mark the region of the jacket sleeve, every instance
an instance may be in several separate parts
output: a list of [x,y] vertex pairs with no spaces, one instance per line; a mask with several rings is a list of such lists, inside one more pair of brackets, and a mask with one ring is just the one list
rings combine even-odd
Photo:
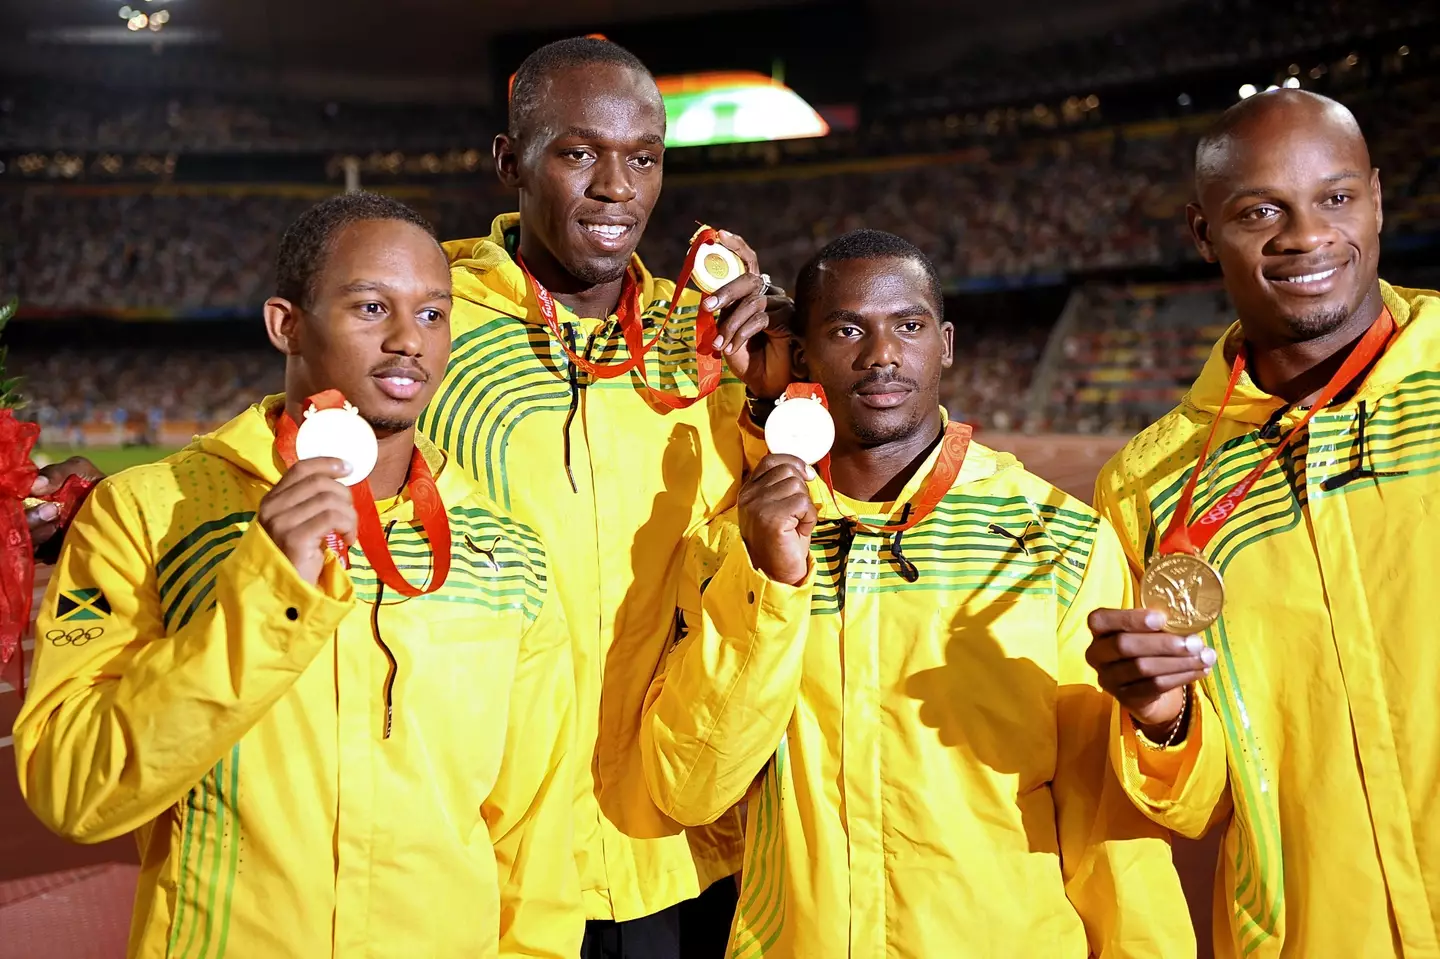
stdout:
[[641,731],[642,763],[650,796],[665,814],[687,827],[711,823],[740,801],[779,745],[796,705],[802,674],[814,569],[799,588],[776,583],[755,569],[729,513],[692,538],[687,546],[682,593],[698,598],[691,608],[681,607],[690,632],[675,646],[647,693]]
[[[1161,751],[1142,744],[1128,713],[1115,702],[1111,709],[1109,754],[1111,763],[1130,800],[1155,822],[1187,838],[1200,838],[1212,824],[1224,818],[1231,809],[1225,746],[1218,719],[1204,683],[1192,687],[1192,708],[1185,739]],[[1096,483],[1096,509],[1118,532],[1133,577],[1143,575],[1147,542],[1154,529],[1146,496],[1130,479],[1118,458],[1103,469]]]
[[1078,591],[1060,619],[1056,768],[1053,783],[1062,868],[1067,894],[1085,926],[1092,955],[1106,959],[1125,957],[1194,956],[1196,948],[1192,924],[1173,861],[1167,832],[1148,820],[1131,802],[1108,766],[1107,749],[1112,699],[1100,689],[1085,656],[1090,640],[1086,617],[1098,607],[1126,608],[1132,599],[1132,580],[1110,524],[1101,521]]
[[539,614],[523,635],[511,691],[504,760],[494,787],[482,808],[496,857],[501,909],[499,956],[504,957],[542,957],[546,959],[572,959],[580,953],[585,921],[573,840],[575,789],[575,688],[569,635],[557,596],[551,587]]
[[[15,746],[21,789],[32,810],[51,830],[78,842],[102,842],[144,825],[180,800],[290,687],[332,635],[353,604],[349,581],[334,562],[327,563],[318,588],[304,582],[257,522],[244,531],[232,553],[215,567],[211,608],[198,607],[186,623],[166,625],[151,547],[143,537],[149,521],[125,487],[112,478],[98,485],[69,529],[39,616],[32,684],[15,726]],[[98,596],[93,618],[79,620],[56,607],[63,596]]]

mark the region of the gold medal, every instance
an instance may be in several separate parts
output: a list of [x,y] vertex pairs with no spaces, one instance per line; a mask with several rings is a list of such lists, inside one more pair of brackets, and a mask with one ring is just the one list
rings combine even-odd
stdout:
[[695,267],[690,280],[706,294],[713,294],[727,284],[743,275],[746,271],[743,263],[735,253],[719,243],[710,242],[700,245],[696,252]]
[[1220,617],[1224,602],[1224,587],[1220,574],[1204,559],[1189,553],[1171,553],[1157,557],[1147,566],[1140,583],[1140,603],[1145,608],[1162,610],[1167,614],[1166,631],[1179,635],[1198,634],[1213,625]]

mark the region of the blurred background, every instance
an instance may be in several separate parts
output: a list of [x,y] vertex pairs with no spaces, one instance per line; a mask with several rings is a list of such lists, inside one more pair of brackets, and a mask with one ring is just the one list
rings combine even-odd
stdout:
[[[892,230],[919,244],[939,265],[959,350],[944,396],[951,414],[1083,499],[1107,455],[1177,401],[1232,315],[1213,268],[1200,262],[1184,230],[1194,141],[1210,117],[1241,98],[1282,85],[1319,91],[1349,104],[1366,130],[1386,194],[1382,275],[1399,285],[1440,286],[1440,17],[1436,5],[1405,0],[1038,0],[1012,5],[965,0],[691,0],[551,0],[543,4],[348,1],[0,0],[0,300],[18,295],[21,311],[4,333],[47,459],[82,451],[108,470],[162,456],[280,386],[281,364],[265,343],[257,309],[271,290],[273,253],[283,227],[313,201],[356,185],[402,197],[431,218],[446,239],[486,235],[493,215],[513,209],[490,169],[490,138],[503,127],[505,83],[524,55],[553,38],[596,31],[632,49],[660,78],[669,117],[666,187],[640,250],[651,267],[673,276],[698,218],[744,235],[776,282],[788,287],[805,259],[835,235],[860,226]],[[122,957],[135,857],[127,840],[87,850],[58,843],[27,819],[7,765],[16,696],[0,687],[0,959]],[[1207,956],[1211,845],[1178,849]]]

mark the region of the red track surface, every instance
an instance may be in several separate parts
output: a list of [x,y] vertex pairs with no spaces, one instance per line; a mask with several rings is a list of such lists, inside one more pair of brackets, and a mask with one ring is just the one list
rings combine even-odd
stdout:
[[[0,959],[123,959],[136,873],[136,849],[128,838],[89,848],[70,844],[50,834],[29,814],[20,795],[8,736],[19,705],[14,691],[0,683]],[[1044,437],[980,434],[979,442],[1015,453],[1028,468],[1088,503],[1098,469],[1121,444],[1114,438]],[[1218,841],[1214,836],[1205,843],[1177,842],[1176,854],[1201,942],[1200,957],[1209,957],[1211,884]],[[37,585],[36,607],[46,575],[42,568]]]

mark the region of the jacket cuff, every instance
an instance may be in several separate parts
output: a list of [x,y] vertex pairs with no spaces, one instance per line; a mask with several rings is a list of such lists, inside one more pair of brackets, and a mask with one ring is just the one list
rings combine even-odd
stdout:
[[354,606],[354,592],[348,576],[333,558],[327,560],[322,569],[318,584],[312,585],[301,578],[292,564],[258,522],[252,522],[229,559],[231,599],[246,611],[247,625],[284,654],[317,640],[324,642],[330,638]]
[[747,635],[755,635],[767,625],[777,622],[790,622],[800,618],[808,618],[816,571],[813,557],[807,557],[807,572],[804,581],[795,586],[775,581],[755,566],[742,539],[740,549],[732,551],[721,570],[722,575],[728,571],[734,579],[730,588],[741,594],[744,600],[743,613]]
[[1141,736],[1130,715],[1117,701],[1112,703],[1111,730],[1111,760],[1128,795],[1139,805],[1160,814],[1186,803],[1191,785],[1196,781],[1195,771],[1207,733],[1197,692],[1185,736],[1170,746],[1162,747],[1141,743]]

